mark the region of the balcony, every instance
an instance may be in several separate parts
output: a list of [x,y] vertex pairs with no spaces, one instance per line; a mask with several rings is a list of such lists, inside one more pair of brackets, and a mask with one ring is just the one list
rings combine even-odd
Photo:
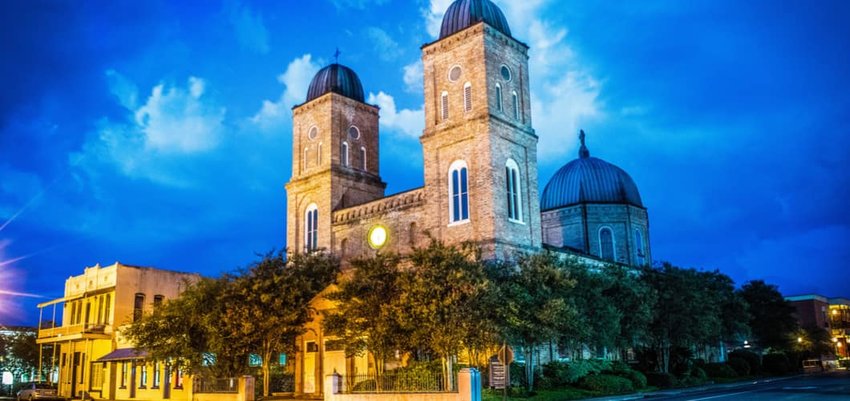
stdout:
[[113,331],[111,325],[97,324],[79,324],[49,328],[41,328],[38,332],[38,343],[48,343],[72,340],[81,339],[110,339]]

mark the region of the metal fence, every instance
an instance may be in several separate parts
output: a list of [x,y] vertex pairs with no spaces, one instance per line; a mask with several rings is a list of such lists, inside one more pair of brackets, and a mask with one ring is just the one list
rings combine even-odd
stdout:
[[206,378],[199,378],[195,377],[193,381],[193,389],[194,393],[238,393],[238,378],[233,378],[214,379]]
[[[368,393],[424,393],[457,392],[456,384],[453,389],[446,380],[444,375],[440,373],[414,372],[406,372],[398,373],[394,372],[384,374],[380,376],[372,375],[361,375],[339,376],[339,384],[340,392],[345,394]],[[453,382],[457,382],[455,374]]]

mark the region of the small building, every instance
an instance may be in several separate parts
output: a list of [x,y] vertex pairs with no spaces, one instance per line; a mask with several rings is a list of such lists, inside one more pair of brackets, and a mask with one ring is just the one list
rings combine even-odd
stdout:
[[184,393],[182,373],[162,361],[146,361],[144,355],[119,335],[120,327],[140,319],[145,312],[149,312],[168,299],[176,298],[189,284],[198,280],[200,275],[116,263],[112,265],[87,267],[81,275],[69,277],[65,283],[64,296],[38,305],[40,314],[37,343],[43,345],[51,345],[51,365],[58,373],[57,385],[60,396],[71,398],[90,397],[104,399],[138,399],[142,400],[189,399]]
[[849,358],[848,345],[850,333],[850,299],[844,298],[830,298],[815,294],[805,294],[807,295],[792,296],[784,298],[796,308],[796,316],[801,327],[816,327],[824,329],[830,333],[834,347],[834,354],[840,358]]

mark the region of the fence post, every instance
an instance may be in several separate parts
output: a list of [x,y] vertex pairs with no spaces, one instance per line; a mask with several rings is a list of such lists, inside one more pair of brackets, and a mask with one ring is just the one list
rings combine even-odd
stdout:
[[463,368],[458,373],[458,396],[459,401],[481,401],[481,381],[480,374],[475,368]]
[[239,378],[238,385],[238,395],[237,399],[240,401],[254,401],[255,396],[254,381],[254,377],[246,375]]
[[335,394],[339,394],[341,391],[342,376],[335,372],[325,377],[324,386],[324,400],[333,400]]

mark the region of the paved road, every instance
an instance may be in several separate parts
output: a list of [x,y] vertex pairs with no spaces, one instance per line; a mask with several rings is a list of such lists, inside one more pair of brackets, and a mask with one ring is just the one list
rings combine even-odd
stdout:
[[647,396],[643,399],[663,401],[793,401],[815,400],[820,401],[842,400],[850,401],[850,371],[838,371],[833,373],[798,377],[786,380],[781,380],[744,386],[717,388],[699,391],[683,393],[657,393]]

